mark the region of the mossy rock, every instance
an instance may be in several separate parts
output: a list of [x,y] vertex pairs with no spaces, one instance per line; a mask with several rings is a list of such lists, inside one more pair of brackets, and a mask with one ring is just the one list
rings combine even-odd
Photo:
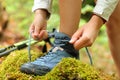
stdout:
[[[28,75],[20,72],[19,69],[22,64],[28,62],[28,54],[27,50],[20,50],[22,51],[17,51],[13,52],[8,56],[6,58],[2,63],[1,65],[0,63],[0,80],[116,80],[115,77],[113,77],[109,75],[103,73],[99,71],[92,66],[87,64],[85,64],[81,62],[80,61],[73,58],[63,58],[61,62],[56,65],[49,73],[44,76],[40,76]],[[40,53],[39,54],[36,52],[32,51],[31,54],[32,52],[32,61],[36,59],[36,58],[41,56],[42,55],[44,54]]]

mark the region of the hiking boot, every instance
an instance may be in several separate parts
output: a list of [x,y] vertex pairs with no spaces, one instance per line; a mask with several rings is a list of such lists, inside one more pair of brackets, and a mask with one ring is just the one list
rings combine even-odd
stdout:
[[50,71],[51,71],[51,70],[56,64],[60,62],[62,58],[69,57],[75,58],[78,59],[79,57],[79,52],[74,49],[73,45],[69,43],[70,38],[65,34],[58,32],[55,33],[55,38],[54,45],[50,51],[44,56],[37,59],[33,62],[29,62],[22,65],[20,69],[22,73],[23,72],[29,74],[40,75],[44,75]]

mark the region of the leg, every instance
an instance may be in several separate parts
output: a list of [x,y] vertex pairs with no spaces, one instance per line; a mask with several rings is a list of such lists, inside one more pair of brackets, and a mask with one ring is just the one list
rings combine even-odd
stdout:
[[60,32],[64,33],[70,36],[74,35],[73,34],[78,28],[80,18],[81,10],[81,0],[74,0],[76,1],[72,0],[59,0],[60,14]]
[[120,16],[119,18],[120,10],[120,0],[118,4],[118,5],[113,13],[110,18],[106,25],[107,25],[107,32],[109,40],[110,49],[115,63],[118,69],[119,75],[120,77]]
[[56,64],[60,62],[63,57],[65,58],[66,57],[70,57],[78,59],[79,57],[79,52],[76,50],[75,49],[72,44],[69,43],[70,38],[77,29],[78,27],[80,17],[81,1],[82,0],[59,0],[60,4],[59,2],[60,8],[60,19],[61,17],[60,24],[60,32],[56,32],[55,35],[55,39],[53,48],[44,56],[39,58],[36,60],[32,62],[27,63],[23,65],[22,66],[20,70],[25,73],[39,75],[44,75],[52,69]]

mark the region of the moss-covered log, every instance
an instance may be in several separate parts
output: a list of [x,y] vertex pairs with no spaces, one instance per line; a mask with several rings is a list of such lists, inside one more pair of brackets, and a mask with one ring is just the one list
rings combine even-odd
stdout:
[[[53,68],[51,72],[50,72],[44,76],[40,76],[28,75],[20,72],[19,69],[22,64],[28,62],[28,54],[26,50],[20,50],[22,51],[17,51],[13,52],[8,56],[6,58],[2,63],[1,65],[0,63],[0,80],[116,80],[115,77],[105,74],[104,73],[99,71],[92,66],[87,64],[85,64],[81,62],[78,60],[71,58],[66,58],[62,59],[62,61]],[[32,60],[34,60],[38,57],[42,55],[42,53],[39,53],[39,54],[33,51],[32,52]]]

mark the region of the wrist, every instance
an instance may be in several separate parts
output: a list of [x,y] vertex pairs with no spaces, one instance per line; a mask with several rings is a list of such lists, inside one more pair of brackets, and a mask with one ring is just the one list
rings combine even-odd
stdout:
[[94,24],[94,26],[97,26],[95,27],[99,29],[106,21],[102,18],[99,16],[94,14],[90,20],[89,22]]
[[39,15],[46,19],[47,17],[47,11],[44,9],[39,9],[35,10],[34,14],[35,12],[35,16],[38,15]]
[[106,21],[106,20],[100,16],[96,14],[92,14],[95,16],[98,18],[99,18],[99,21],[100,19],[103,23],[104,25]]

